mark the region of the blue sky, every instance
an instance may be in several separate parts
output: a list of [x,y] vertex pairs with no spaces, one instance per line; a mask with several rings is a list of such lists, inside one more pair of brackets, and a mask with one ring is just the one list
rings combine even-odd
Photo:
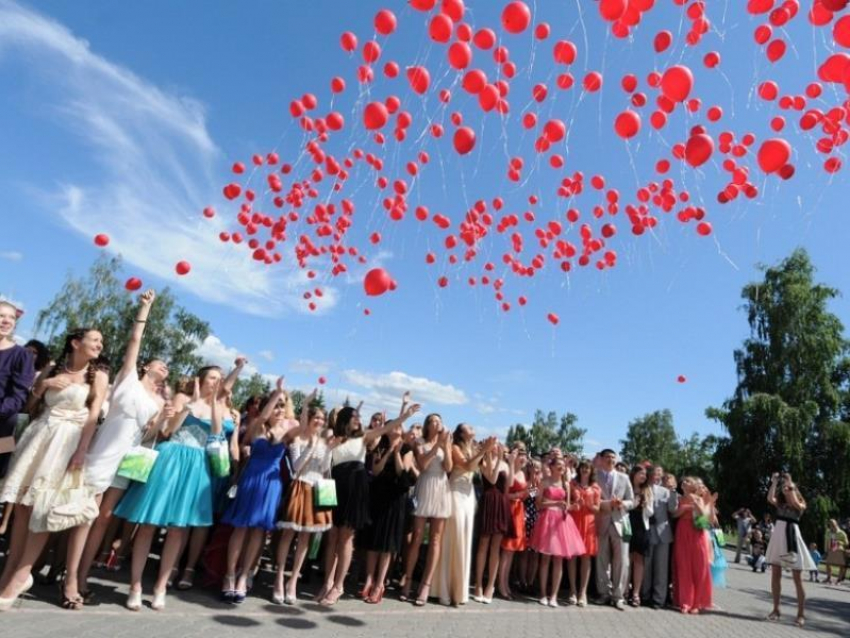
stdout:
[[[630,419],[656,409],[671,408],[680,434],[718,432],[702,413],[708,405],[719,405],[735,388],[732,351],[747,334],[739,290],[757,276],[756,263],[775,263],[799,245],[809,249],[823,282],[850,291],[850,273],[844,264],[846,169],[829,178],[810,139],[790,121],[784,134],[794,147],[797,176],[786,183],[752,170],[760,197],[721,207],[714,199],[723,175],[718,154],[699,171],[675,168],[671,173],[707,211],[715,233],[707,239],[666,215],[653,236],[633,237],[622,219],[612,245],[620,257],[612,270],[577,269],[567,277],[552,263],[538,277],[506,282],[515,309],[503,314],[489,292],[464,282],[482,269],[453,269],[442,263],[426,267],[423,255],[441,244],[442,234],[410,217],[397,224],[386,219],[370,177],[354,180],[357,223],[351,235],[373,264],[386,267],[400,284],[397,292],[368,300],[362,291],[362,267],[343,278],[318,277],[326,294],[318,313],[308,313],[301,296],[309,282],[296,268],[258,268],[246,251],[220,244],[216,236],[237,210],[220,196],[232,162],[276,149],[286,161],[295,161],[304,138],[288,113],[289,101],[309,91],[319,96],[321,113],[330,109],[330,77],[345,76],[349,89],[332,104],[349,122],[342,140],[328,146],[341,153],[353,145],[376,151],[359,124],[356,65],[337,45],[345,29],[370,39],[374,13],[385,6],[397,12],[400,29],[382,42],[385,60],[428,65],[436,88],[453,85],[443,49],[427,39],[427,18],[400,1],[246,2],[71,3],[47,0],[30,5],[0,0],[0,185],[4,193],[4,231],[0,237],[0,291],[36,311],[55,293],[68,271],[83,272],[98,255],[92,236],[105,231],[127,262],[126,272],[155,287],[173,286],[188,309],[210,320],[216,337],[203,346],[204,355],[222,363],[244,352],[264,374],[285,373],[293,386],[308,388],[325,375],[330,396],[349,396],[392,409],[404,388],[451,423],[464,420],[498,433],[514,422],[529,422],[535,408],[575,412],[588,431],[587,448],[617,443]],[[756,98],[753,90],[763,79],[776,79],[784,92],[801,93],[832,46],[826,30],[813,30],[802,14],[783,34],[792,45],[785,59],[772,67],[752,41],[753,20],[737,2],[710,3],[713,30],[697,48],[683,46],[687,22],[673,2],[658,2],[629,41],[613,38],[589,1],[532,4],[536,22],[548,21],[553,31],[547,43],[535,43],[530,33],[502,38],[521,72],[511,86],[511,114],[503,124],[495,114],[481,115],[457,85],[452,105],[479,134],[476,149],[466,157],[453,154],[450,138],[414,140],[384,150],[390,179],[421,149],[433,157],[408,200],[458,219],[475,200],[502,196],[510,213],[525,211],[529,194],[538,194],[537,219],[562,219],[567,203],[552,196],[559,175],[538,158],[518,120],[530,103],[530,86],[546,81],[551,95],[538,109],[541,119],[558,116],[568,124],[566,171],[601,172],[625,199],[654,176],[654,162],[703,118],[686,117],[679,108],[661,134],[652,131],[645,108],[643,132],[628,145],[614,135],[611,122],[629,102],[618,81],[627,72],[644,79],[649,71],[680,62],[692,67],[704,108],[717,103],[727,115],[710,129],[769,136],[768,121],[779,109]],[[580,57],[572,69],[578,85],[586,70],[602,71],[606,83],[598,94],[556,90],[550,46],[561,37],[575,41]],[[402,78],[389,83],[378,65],[371,100],[399,94],[419,131],[433,118],[446,118],[433,88],[426,98],[413,97]],[[469,22],[497,28],[502,2],[468,1]],[[505,179],[507,157],[523,156],[527,180],[520,188]],[[652,40],[659,29],[672,30],[675,44],[662,55],[653,53]],[[497,260],[504,247],[502,237],[489,237],[482,250]],[[710,49],[722,53],[720,68],[709,72],[700,62]],[[182,258],[193,264],[192,275],[178,279],[172,268]],[[600,197],[585,194],[577,201],[586,216]],[[214,221],[203,220],[199,211],[211,203],[220,213]],[[839,298],[831,308],[846,321],[849,303]],[[843,99],[828,88],[819,107]],[[384,236],[378,248],[367,241],[373,230]],[[547,312],[559,313],[559,327],[546,322]],[[31,330],[32,311],[21,324],[22,335]],[[514,303],[520,293],[530,298],[524,310]],[[492,75],[492,62],[478,51],[480,62]],[[441,274],[450,278],[448,289],[435,284]]]

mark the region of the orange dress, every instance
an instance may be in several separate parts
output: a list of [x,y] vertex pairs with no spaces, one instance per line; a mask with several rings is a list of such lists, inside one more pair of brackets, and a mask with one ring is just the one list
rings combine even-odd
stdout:
[[596,529],[596,516],[590,505],[597,507],[601,499],[601,489],[596,483],[583,488],[575,481],[571,481],[571,503],[577,503],[580,499],[582,504],[580,509],[569,511],[578,529],[586,549],[586,555],[596,556],[598,551],[598,541]]
[[[527,541],[525,519],[525,510],[524,499],[518,498],[510,501],[511,511],[511,516],[515,534],[513,538],[504,537],[501,544],[502,549],[510,551],[521,552],[525,550],[527,546]],[[524,482],[520,482],[515,479],[509,490],[509,495],[517,492],[521,492],[525,490],[528,485]]]

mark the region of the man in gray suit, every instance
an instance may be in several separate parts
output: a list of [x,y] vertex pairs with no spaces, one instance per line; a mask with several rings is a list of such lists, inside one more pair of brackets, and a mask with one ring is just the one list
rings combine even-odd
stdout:
[[598,482],[602,492],[600,508],[596,521],[597,533],[599,541],[598,553],[596,557],[596,578],[600,604],[612,603],[618,610],[625,610],[624,591],[628,576],[628,541],[623,540],[624,527],[628,525],[628,511],[634,507],[634,494],[628,475],[615,471],[617,456],[613,450],[607,449],[601,452],[600,466],[598,472]]
[[662,466],[654,466],[651,486],[654,508],[653,515],[650,520],[650,552],[644,562],[645,567],[641,595],[642,600],[655,610],[663,607],[667,598],[670,548],[673,541],[673,535],[670,523],[670,518],[678,507],[678,493],[667,489],[661,484],[664,473]]

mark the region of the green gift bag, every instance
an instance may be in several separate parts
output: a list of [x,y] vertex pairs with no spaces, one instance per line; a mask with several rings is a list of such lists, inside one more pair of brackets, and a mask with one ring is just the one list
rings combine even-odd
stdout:
[[131,480],[146,483],[149,477],[155,462],[159,454],[157,450],[140,445],[132,448],[127,452],[121,461],[117,471],[117,475]]
[[230,472],[230,454],[226,440],[215,440],[208,443],[206,447],[206,451],[210,461],[211,471],[214,477],[221,478],[229,476]]
[[307,556],[308,560],[316,560],[319,555],[322,542],[323,533],[313,533],[311,536],[309,548]]
[[630,519],[627,514],[622,521],[622,541],[626,542],[630,541],[632,537],[632,529]]
[[336,484],[334,479],[329,479],[323,478],[318,480],[313,487],[314,493],[315,505],[317,509],[327,509],[337,506],[337,501]]
[[723,530],[719,528],[715,528],[714,533],[715,537],[718,543],[721,548],[725,547],[726,543],[725,534]]

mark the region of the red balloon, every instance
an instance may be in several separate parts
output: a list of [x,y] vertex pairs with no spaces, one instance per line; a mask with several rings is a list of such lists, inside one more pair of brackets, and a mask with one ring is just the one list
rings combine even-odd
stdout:
[[693,77],[692,73],[688,67],[681,65],[677,65],[668,69],[663,75],[661,79],[661,87],[663,95],[674,102],[682,102],[686,100],[692,89],[693,85]]
[[670,31],[665,30],[660,32],[655,36],[654,43],[654,48],[657,53],[663,52],[669,47],[672,42],[672,35]]
[[561,141],[565,137],[566,131],[566,126],[560,119],[552,119],[545,124],[544,129],[544,136],[547,141],[554,143]]
[[600,0],[599,5],[599,10],[602,17],[606,20],[612,22],[619,19],[626,11],[628,5],[627,0]]
[[601,88],[603,81],[602,75],[599,72],[593,71],[586,75],[583,81],[583,86],[586,92],[596,92]]
[[844,47],[850,48],[850,15],[845,15],[836,22],[833,28],[833,37],[836,43]]
[[561,40],[554,45],[553,54],[554,58],[557,63],[568,65],[573,63],[576,59],[577,51],[575,46],[572,42],[565,40]]
[[513,34],[517,34],[521,33],[527,29],[531,20],[531,13],[529,8],[525,2],[519,1],[514,1],[506,5],[502,14],[502,25],[506,31]]
[[364,288],[367,295],[372,296],[378,296],[383,294],[389,290],[392,283],[392,279],[388,272],[381,268],[376,268],[369,271],[364,278]]
[[375,30],[382,35],[389,35],[395,31],[397,24],[397,20],[395,15],[392,11],[385,9],[377,13],[374,20]]
[[466,69],[472,61],[472,51],[468,44],[464,42],[454,42],[449,48],[448,55],[449,61],[452,67],[458,70]]
[[333,93],[340,93],[344,91],[346,86],[344,79],[340,77],[334,77],[331,81],[331,88]]
[[143,283],[141,279],[134,277],[132,277],[127,280],[125,284],[125,288],[129,291],[137,291],[142,287]]
[[484,111],[488,112],[497,106],[499,99],[499,93],[498,88],[494,85],[488,84],[478,93],[480,106]]
[[702,236],[709,236],[712,232],[712,227],[710,223],[702,221],[697,226],[697,233]]
[[191,269],[190,263],[186,261],[180,261],[175,265],[175,270],[178,275],[183,276],[189,273]]
[[109,236],[105,234],[97,234],[94,238],[94,243],[99,247],[105,247],[109,244],[110,240]]
[[479,69],[474,69],[465,73],[462,83],[463,89],[472,94],[479,94],[487,84],[487,77],[485,73]]
[[326,118],[327,127],[331,130],[336,131],[341,130],[344,126],[344,117],[338,112],[335,111],[328,114]]
[[244,173],[245,169],[245,168],[244,164],[240,162],[237,162],[232,165],[232,172],[236,174],[240,174]]
[[454,25],[452,20],[448,15],[442,14],[436,14],[431,20],[429,27],[429,34],[432,39],[437,42],[444,43],[448,42],[451,38]]
[[457,152],[461,155],[465,155],[472,151],[475,145],[476,139],[474,131],[468,127],[459,127],[454,134],[454,146]]
[[680,383],[685,383],[687,380],[685,376],[683,375],[679,375],[677,378],[677,382]]
[[558,325],[559,322],[559,318],[557,314],[553,313],[548,313],[547,317],[548,321],[554,325]]
[[714,148],[713,139],[708,135],[704,133],[700,133],[691,136],[688,140],[685,149],[685,158],[688,164],[693,167],[698,167],[705,163],[712,155]]
[[349,53],[357,49],[358,40],[355,34],[351,32],[344,32],[341,37],[340,43],[343,50]]
[[463,0],[442,0],[441,12],[449,16],[453,21],[458,22],[464,18],[465,9]]
[[326,378],[324,376],[320,376],[318,379],[318,383],[323,386],[326,382]]
[[411,87],[417,94],[424,94],[429,88],[431,79],[428,69],[422,66],[416,66],[407,68],[407,77]]
[[203,213],[204,217],[209,219],[215,217],[216,212],[214,208],[210,206],[203,208]]
[[640,131],[641,125],[641,120],[639,115],[635,111],[627,110],[620,113],[615,120],[615,130],[620,137],[627,139],[634,137]]
[[768,174],[777,172],[789,163],[791,152],[791,146],[787,141],[781,138],[773,138],[764,141],[761,146],[758,152],[758,162],[761,169]]
[[543,22],[538,24],[535,28],[535,37],[540,40],[544,40],[549,37],[550,31],[550,27],[548,23]]
[[241,193],[241,188],[239,184],[231,183],[224,187],[223,192],[224,195],[227,199],[232,200],[238,197]]
[[425,12],[429,11],[434,8],[437,0],[410,0],[410,4],[414,9]]
[[766,51],[766,55],[771,62],[776,62],[784,56],[787,48],[786,43],[780,39],[775,39],[768,44]]
[[484,28],[475,33],[473,40],[474,44],[480,49],[485,50],[491,49],[496,43],[496,35],[490,28]]
[[377,130],[383,128],[386,124],[389,117],[389,113],[387,108],[382,102],[371,102],[364,108],[364,124],[367,130]]

